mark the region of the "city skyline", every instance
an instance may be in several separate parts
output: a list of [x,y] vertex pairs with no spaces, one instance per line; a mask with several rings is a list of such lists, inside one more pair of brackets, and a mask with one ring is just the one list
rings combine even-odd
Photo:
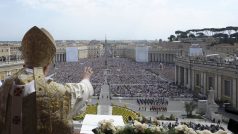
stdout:
[[0,28],[2,31],[0,34],[0,41],[20,41],[27,30],[34,25],[46,28],[53,36],[57,40],[103,40],[106,33],[108,40],[151,40],[160,39],[167,40],[167,38],[177,30],[184,30],[197,28],[216,27],[237,26],[238,16],[236,13],[238,9],[234,6],[238,4],[238,1],[234,0],[207,0],[194,1],[184,0],[180,1],[172,0],[119,0],[112,0],[108,1],[104,0],[10,0],[12,1],[2,0],[0,6],[0,15],[3,18],[0,23]]

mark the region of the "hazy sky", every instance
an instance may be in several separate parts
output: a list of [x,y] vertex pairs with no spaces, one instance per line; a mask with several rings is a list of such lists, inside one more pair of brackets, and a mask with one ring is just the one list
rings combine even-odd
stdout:
[[165,39],[176,30],[185,30],[193,28],[238,26],[238,0],[0,0],[0,40],[21,40],[25,32],[31,27],[35,25],[46,28],[52,34],[55,39],[84,39],[88,40],[95,39],[104,39],[106,33],[108,39],[156,39]]

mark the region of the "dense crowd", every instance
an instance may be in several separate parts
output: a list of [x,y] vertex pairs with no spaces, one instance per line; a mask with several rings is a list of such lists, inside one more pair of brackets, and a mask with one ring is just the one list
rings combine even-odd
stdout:
[[165,78],[170,81],[175,81],[175,75],[174,77],[175,72],[175,68],[174,65],[170,64],[166,65],[163,65],[162,69],[161,67],[158,69],[154,69],[150,71],[159,75],[164,78]]
[[[113,97],[173,97],[192,97],[191,94],[179,89],[178,87],[169,82],[165,80],[155,73],[150,70],[155,70],[159,68],[162,69],[160,63],[138,63],[133,61],[129,59],[121,58],[108,58],[106,62],[104,57],[89,59],[82,59],[78,62],[66,62],[56,63],[51,71],[54,75],[53,77],[57,82],[64,83],[74,83],[79,82],[81,78],[80,74],[82,74],[83,68],[90,65],[93,69],[94,73],[91,79],[91,81],[95,91],[94,95],[98,96],[100,92],[102,86],[105,82],[105,77],[107,83],[110,87],[110,92]],[[160,70],[166,72],[166,66],[164,68],[165,70]],[[108,72],[105,76],[105,69]],[[172,67],[168,67],[170,71]]]

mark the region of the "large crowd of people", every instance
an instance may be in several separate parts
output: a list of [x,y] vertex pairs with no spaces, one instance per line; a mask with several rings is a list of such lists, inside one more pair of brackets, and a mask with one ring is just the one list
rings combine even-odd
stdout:
[[[105,77],[107,83],[110,87],[111,96],[114,97],[192,97],[192,94],[180,89],[172,83],[167,81],[162,78],[157,74],[152,72],[151,70],[155,70],[160,68],[160,70],[166,72],[166,67],[164,68],[165,70],[161,70],[161,65],[162,64],[154,62],[148,63],[138,63],[129,59],[121,58],[107,58],[107,60],[102,57],[97,58],[87,59],[82,59],[78,62],[62,62],[56,63],[51,71],[54,75],[53,77],[57,82],[64,83],[72,83],[79,82],[81,77],[80,75],[83,70],[85,66],[92,66],[94,73],[91,80],[93,86],[95,91],[94,95],[97,96],[100,94],[101,87],[105,82]],[[107,73],[106,75],[104,69],[108,69]],[[172,67],[170,65],[169,69],[170,71]]]

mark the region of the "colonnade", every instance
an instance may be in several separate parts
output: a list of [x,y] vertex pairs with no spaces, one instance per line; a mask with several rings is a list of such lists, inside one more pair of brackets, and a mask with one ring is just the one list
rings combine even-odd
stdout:
[[54,58],[54,62],[65,62],[66,60],[66,54],[64,53],[57,53]]
[[150,62],[155,62],[170,63],[174,63],[174,60],[176,55],[174,54],[159,53],[149,53],[149,57],[148,57]]
[[207,91],[211,89],[213,89],[215,93],[215,96],[214,94],[216,100],[227,101],[231,103],[233,107],[237,108],[238,110],[238,77],[237,72],[229,73],[230,70],[224,70],[219,72],[215,69],[211,67],[211,69],[207,68],[199,68],[195,66],[182,66],[176,65],[175,68],[175,81],[178,85],[183,86],[194,91],[198,93],[201,93],[207,95]]

